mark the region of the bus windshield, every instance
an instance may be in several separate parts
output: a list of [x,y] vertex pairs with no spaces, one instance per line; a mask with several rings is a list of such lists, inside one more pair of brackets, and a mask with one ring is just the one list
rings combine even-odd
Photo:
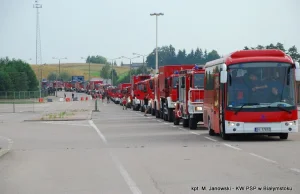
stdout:
[[272,109],[273,107],[278,108],[279,106],[288,108],[289,107],[295,107],[294,74],[294,70],[291,65],[287,63],[265,62],[256,62],[254,63],[250,63],[238,64],[232,65],[228,67],[229,71],[227,86],[227,106],[229,109],[240,108],[246,109],[248,108],[252,109],[257,108],[264,108]]
[[204,86],[204,74],[201,74],[197,73],[199,74],[194,74],[194,88],[203,88]]

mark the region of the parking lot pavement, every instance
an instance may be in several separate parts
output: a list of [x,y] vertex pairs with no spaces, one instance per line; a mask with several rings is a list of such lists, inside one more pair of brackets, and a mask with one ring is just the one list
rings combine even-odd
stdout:
[[[9,152],[0,159],[0,194],[17,193],[59,193],[79,193],[146,194],[219,193],[225,191],[207,191],[212,187],[220,187],[231,190],[226,193],[300,193],[299,176],[297,158],[299,143],[299,135],[294,133],[288,141],[280,141],[275,138],[241,139],[228,141],[224,141],[217,137],[209,137],[206,129],[200,129],[191,131],[180,126],[175,126],[171,123],[150,116],[144,117],[143,113],[130,110],[123,110],[119,105],[100,103],[99,108],[100,112],[93,112],[93,120],[68,121],[13,122],[13,118],[0,123],[0,134],[13,140],[14,144]],[[264,191],[265,186],[274,187],[271,189],[280,189],[276,187],[289,187],[293,191]],[[53,111],[58,111],[66,109],[58,105],[53,107]]]
[[[300,171],[298,171],[299,151],[295,148],[299,147],[299,134],[292,134],[289,141],[281,141],[276,138],[267,138],[259,137],[247,139],[224,141],[219,137],[209,137],[206,129],[200,129],[191,131],[180,126],[175,126],[171,123],[166,122],[155,118],[149,115],[145,118],[142,113],[129,110],[123,111],[120,106],[112,104],[103,104],[100,108],[100,113],[94,114],[93,121],[101,133],[100,140],[104,138],[112,152],[119,157],[119,160],[143,193],[149,193],[153,192],[162,193],[189,193],[192,186],[232,186],[230,193],[244,193],[236,190],[235,186],[262,186],[262,191],[256,191],[262,193],[269,193],[269,191],[263,191],[264,186],[276,187],[277,186],[288,186],[293,189],[290,193],[299,193],[300,189],[299,181]],[[263,153],[266,152],[274,157],[269,157]],[[275,191],[280,194],[283,191]],[[293,152],[290,148],[294,148]],[[215,193],[211,191],[208,193]]]

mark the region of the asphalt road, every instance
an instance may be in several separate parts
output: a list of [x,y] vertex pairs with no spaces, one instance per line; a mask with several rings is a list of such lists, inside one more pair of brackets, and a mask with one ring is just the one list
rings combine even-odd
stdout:
[[[11,138],[14,143],[11,151],[0,158],[0,194],[7,194],[21,193],[25,194],[42,193],[61,194],[65,193],[80,194],[87,193],[96,194],[148,194],[165,193],[169,194],[206,193],[222,193],[225,191],[208,191],[209,187],[227,187],[231,190],[225,193],[300,193],[300,134],[292,134],[287,141],[280,141],[277,137],[269,138],[260,137],[252,138],[241,138],[225,142],[218,137],[209,137],[207,131],[202,129],[190,131],[150,116],[144,117],[142,113],[122,109],[119,105],[100,103],[100,112],[93,113],[93,120],[65,122],[27,122],[13,121],[12,117],[3,116],[0,126],[0,135]],[[263,186],[275,187],[288,187],[293,191],[265,191]],[[57,108],[64,109],[67,103],[55,104]],[[245,191],[236,191],[237,186],[244,186]],[[251,192],[247,186],[253,186]],[[206,187],[206,191],[202,191],[202,187]],[[93,106],[88,106],[91,111]]]

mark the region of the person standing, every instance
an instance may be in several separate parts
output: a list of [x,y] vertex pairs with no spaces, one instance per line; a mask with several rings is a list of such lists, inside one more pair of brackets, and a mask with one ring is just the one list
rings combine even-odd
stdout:
[[149,94],[147,94],[144,99],[144,106],[145,112],[144,116],[147,116],[147,113],[149,109],[148,103],[149,99]]

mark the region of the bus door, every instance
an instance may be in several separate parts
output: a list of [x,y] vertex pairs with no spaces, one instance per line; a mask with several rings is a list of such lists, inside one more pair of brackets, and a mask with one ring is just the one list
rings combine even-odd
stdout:
[[220,91],[219,74],[218,73],[214,75],[214,92],[213,112],[213,121],[212,126],[215,132],[218,133],[219,133],[220,129],[220,104],[221,100]]

